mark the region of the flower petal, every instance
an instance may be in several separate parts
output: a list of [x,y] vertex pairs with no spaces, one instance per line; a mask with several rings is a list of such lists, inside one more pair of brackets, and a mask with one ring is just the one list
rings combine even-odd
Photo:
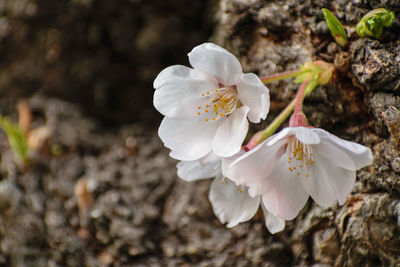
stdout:
[[268,145],[268,139],[251,150],[233,160],[225,159],[223,160],[222,169],[223,174],[238,184],[249,186],[249,191],[250,195],[260,194],[267,189],[264,188],[264,178],[270,174],[281,157],[285,150],[286,139],[282,139],[272,145]]
[[267,139],[267,141],[268,145],[272,145],[281,140],[291,135],[293,135],[293,128],[287,127],[286,127],[276,134],[273,135]]
[[299,178],[289,171],[287,163],[287,156],[284,154],[271,174],[267,177],[263,179],[269,180],[270,190],[262,195],[262,201],[266,208],[274,215],[286,220],[291,220],[295,218],[307,201],[309,195],[304,189]]
[[317,146],[319,153],[325,157],[330,159],[334,165],[350,170],[354,171],[362,168],[369,165],[373,163],[373,155],[371,149],[365,146],[352,142],[344,140],[324,130],[320,129],[315,129],[316,132],[320,137],[322,141],[320,145]]
[[248,114],[249,120],[254,123],[259,123],[261,119],[265,119],[269,111],[270,103],[270,98],[268,89],[256,75],[252,73],[248,73],[243,75],[240,81],[237,85],[238,97],[242,104],[249,106],[250,110]]
[[319,144],[320,142],[320,138],[318,134],[313,131],[315,130],[311,128],[299,127],[294,127],[296,128],[292,128],[295,134],[297,139],[304,144]]
[[312,173],[309,178],[302,177],[301,182],[305,189],[311,196],[315,202],[324,207],[332,206],[337,199],[341,205],[345,203],[347,197],[350,193],[354,185],[356,177],[356,172],[344,169],[333,165],[330,159],[327,158],[318,153],[318,150],[314,150],[314,163],[312,167]]
[[198,160],[193,161],[182,161],[177,164],[177,175],[182,179],[190,182],[193,181],[215,177],[221,173],[221,160],[214,161],[203,165]]
[[241,193],[237,186],[227,178],[223,180],[222,176],[215,178],[212,184],[209,193],[209,199],[212,205],[213,210],[216,216],[217,216],[221,223],[228,223],[226,227],[233,227],[242,222],[244,222],[252,218],[257,211],[260,203],[260,197],[256,197],[254,198],[250,197],[245,189]]
[[212,76],[206,73],[183,66],[175,65],[164,69],[156,78],[154,82],[154,88],[156,88],[153,101],[154,105],[159,112],[166,116],[173,117],[184,117],[197,116],[198,109],[197,108],[205,103],[207,99],[202,96],[201,94],[219,87],[217,80]]
[[212,143],[212,147],[215,154],[222,157],[228,157],[232,156],[240,151],[243,141],[246,136],[248,129],[248,122],[246,117],[249,110],[248,106],[242,106],[241,108],[237,109],[229,115],[229,117],[225,119],[219,127]]
[[210,152],[210,153],[203,157],[199,159],[199,163],[202,165],[209,164],[207,163],[220,162],[218,163],[222,164],[221,161],[222,159],[213,152]]
[[218,79],[218,82],[226,86],[235,85],[239,80],[242,73],[242,68],[237,58],[232,54],[223,48],[219,46],[212,43],[205,43],[196,47],[188,54],[190,63],[195,69],[206,72],[214,76]]
[[165,117],[161,123],[158,132],[160,138],[163,142],[165,146],[172,150],[170,156],[175,159],[189,161],[198,159],[210,153],[212,148],[211,144],[216,131],[219,125],[219,122],[207,122],[194,118],[173,118]]
[[270,212],[266,209],[263,203],[261,203],[262,208],[264,215],[265,220],[265,224],[267,228],[271,233],[272,234],[274,234],[283,230],[284,230],[285,224],[285,220],[277,216],[275,216]]

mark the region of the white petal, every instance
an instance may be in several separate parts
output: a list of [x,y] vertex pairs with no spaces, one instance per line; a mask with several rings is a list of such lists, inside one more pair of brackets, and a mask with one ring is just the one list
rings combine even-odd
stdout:
[[271,174],[267,177],[265,179],[269,180],[270,190],[262,195],[262,201],[266,208],[276,216],[286,220],[291,220],[295,218],[307,201],[309,195],[304,189],[300,181],[301,178],[298,177],[289,171],[287,163],[287,155],[284,154]]
[[272,145],[281,140],[282,140],[291,135],[293,135],[293,129],[295,128],[287,127],[286,127],[276,134],[273,135],[267,139],[268,145]]
[[[222,172],[224,175],[225,170],[227,170],[233,162],[234,162],[241,156],[246,153],[242,148],[238,153],[231,157],[220,158],[222,159],[221,170],[222,168]],[[223,176],[227,177],[226,175]]]
[[257,211],[260,203],[260,197],[256,197],[254,198],[250,197],[244,188],[241,193],[238,187],[232,182],[228,179],[222,180],[222,177],[218,177],[212,182],[211,187],[209,193],[209,199],[212,205],[213,210],[216,216],[217,216],[221,223],[228,223],[226,227],[233,227],[242,222],[244,222],[252,218]]
[[347,170],[333,165],[331,161],[318,153],[318,150],[314,150],[314,163],[312,167],[312,173],[309,178],[302,177],[301,181],[305,189],[311,196],[315,202],[324,207],[332,206],[337,199],[340,204],[344,204],[354,185],[356,177],[355,171]]
[[218,162],[222,163],[220,161],[222,160],[221,157],[217,156],[214,152],[210,152],[210,153],[203,157],[199,159],[199,163],[202,165],[208,164],[209,163]]
[[325,157],[330,159],[334,165],[350,170],[357,170],[369,165],[373,163],[373,155],[370,148],[356,143],[344,140],[335,136],[324,130],[320,129],[315,129],[316,132],[320,137],[322,141],[320,145],[317,146],[319,152]]
[[238,97],[242,104],[249,106],[250,110],[248,114],[249,120],[254,123],[259,123],[261,119],[265,119],[269,111],[270,101],[269,90],[255,74],[250,73],[243,75],[240,81],[237,85]]
[[183,66],[175,65],[164,69],[157,77],[154,82],[154,86],[156,89],[153,101],[156,108],[159,112],[166,116],[173,117],[184,117],[197,116],[198,107],[203,105],[207,99],[201,94],[219,87],[216,79],[212,76],[206,73]]
[[198,159],[194,161],[182,161],[177,164],[177,175],[182,179],[190,182],[202,179],[210,178],[215,177],[221,173],[221,160],[219,160],[202,165]]
[[286,139],[282,139],[272,145],[268,145],[268,139],[251,150],[240,156],[229,165],[226,163],[230,162],[224,160],[223,165],[223,174],[238,184],[242,184],[250,187],[249,192],[251,195],[260,194],[267,189],[263,188],[264,186],[263,179],[270,174],[281,157],[285,150]]
[[223,157],[228,157],[232,156],[240,151],[243,142],[248,130],[248,122],[246,117],[249,110],[248,106],[242,106],[241,108],[237,109],[229,115],[229,117],[225,119],[219,127],[212,143],[213,150],[216,155]]
[[356,171],[358,169],[355,163],[351,157],[350,155],[349,155],[343,150],[339,147],[331,143],[327,142],[322,142],[316,146],[315,145],[315,149],[317,149],[319,153],[325,157],[330,159],[331,163],[332,164],[336,166],[344,168],[344,169]]
[[318,134],[314,132],[314,129],[310,128],[300,127],[296,127],[291,129],[295,130],[294,131],[297,139],[304,144],[319,144],[320,142],[320,138]]
[[283,230],[284,230],[285,224],[285,220],[277,216],[275,216],[270,212],[266,209],[263,203],[261,203],[262,208],[264,215],[265,220],[265,224],[268,230],[273,234],[274,234]]
[[190,63],[195,69],[203,71],[215,76],[218,80],[218,82],[226,86],[235,85],[239,80],[242,74],[242,69],[240,63],[236,57],[232,54],[223,48],[216,45],[212,43],[205,43],[196,47],[188,54]]
[[163,142],[165,146],[172,150],[170,156],[179,160],[189,161],[198,159],[210,153],[212,148],[211,144],[216,131],[219,125],[219,122],[205,122],[196,118],[173,118],[165,117],[161,123],[158,132],[160,138]]

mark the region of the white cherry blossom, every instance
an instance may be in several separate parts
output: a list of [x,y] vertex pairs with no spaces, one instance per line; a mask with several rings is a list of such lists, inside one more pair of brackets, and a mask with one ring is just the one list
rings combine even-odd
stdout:
[[156,78],[154,82],[154,107],[165,116],[159,128],[158,133],[165,146],[171,149],[170,156],[176,159],[188,161],[200,159],[212,151],[220,157],[229,157],[239,152],[243,141],[248,131],[248,120],[257,124],[261,119],[265,119],[269,110],[269,90],[254,73],[244,74],[237,58],[223,48],[211,43],[206,43],[196,47],[188,54],[190,63],[193,68],[177,65],[171,66],[163,70]]
[[224,175],[228,176],[235,182],[249,187],[249,192],[251,196],[261,195],[265,207],[273,214],[287,220],[295,218],[304,205],[310,195],[315,202],[324,207],[332,206],[337,200],[340,205],[344,204],[354,185],[357,170],[371,164],[373,160],[372,152],[368,147],[352,142],[346,141],[335,136],[322,129],[301,127],[288,127],[269,138],[248,152],[242,155],[223,170]]
[[[221,170],[221,159],[211,152],[210,154],[200,160],[190,161],[182,161],[177,164],[178,172],[179,177],[187,181],[194,181],[202,179],[211,178],[215,177],[210,187],[209,195],[209,199],[212,205],[213,211],[222,224],[227,223],[227,227],[233,227],[242,222],[250,220],[255,214],[261,204],[264,215],[266,227],[272,234],[283,230],[285,225],[285,221],[269,212],[267,208],[261,202],[261,196],[255,196],[253,197],[248,194],[246,187],[239,187],[229,179],[223,176]],[[235,157],[228,159],[224,159],[227,163],[231,162]]]

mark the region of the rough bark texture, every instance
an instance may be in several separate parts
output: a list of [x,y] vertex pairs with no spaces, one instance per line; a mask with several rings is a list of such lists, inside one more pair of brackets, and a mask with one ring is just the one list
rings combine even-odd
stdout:
[[[0,0],[0,50],[3,57],[0,67],[0,112],[16,118],[15,101],[26,96],[33,113],[33,127],[45,127],[49,133],[48,139],[34,155],[31,164],[25,168],[16,163],[4,133],[0,132],[0,266],[180,266],[397,266],[400,262],[400,27],[398,18],[379,40],[356,37],[353,27],[361,17],[371,9],[385,7],[400,14],[400,2],[383,0],[341,1],[301,1],[221,0],[214,4],[215,29],[211,40],[227,48],[239,57],[245,70],[264,75],[297,68],[306,61],[321,59],[335,64],[339,76],[334,84],[318,87],[306,101],[304,107],[310,123],[348,140],[356,141],[372,148],[375,157],[374,164],[358,172],[356,186],[345,205],[322,209],[310,200],[298,217],[287,224],[283,232],[271,236],[266,229],[262,215],[258,214],[250,221],[229,229],[219,223],[208,202],[209,181],[189,183],[177,179],[175,164],[157,136],[156,128],[144,124],[154,119],[155,113],[151,106],[151,80],[167,64],[186,64],[181,58],[198,42],[206,41],[208,28],[204,23],[212,18],[205,2],[159,1],[50,1]],[[264,126],[294,97],[298,86],[291,81],[271,83],[271,112]],[[322,15],[322,6],[333,11],[351,35],[349,48],[342,48],[333,42]],[[111,129],[103,127],[110,122],[117,126]],[[117,124],[136,120],[135,124]]]

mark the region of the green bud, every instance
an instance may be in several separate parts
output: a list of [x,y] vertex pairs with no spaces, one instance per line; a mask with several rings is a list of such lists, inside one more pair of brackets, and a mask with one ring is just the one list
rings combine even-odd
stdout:
[[334,66],[333,65],[323,61],[316,61],[312,62],[307,62],[300,68],[303,70],[308,70],[308,72],[305,72],[297,76],[295,82],[297,83],[301,83],[307,80],[315,80],[319,85],[323,85],[328,83],[335,79],[335,75],[336,75]]
[[394,12],[390,12],[384,8],[380,8],[371,11],[366,14],[359,22],[356,27],[356,32],[362,37],[368,36],[378,38],[382,35],[384,26],[385,27],[391,26],[395,17]]
[[22,131],[18,125],[16,124],[11,123],[8,119],[4,117],[0,117],[0,128],[2,128],[6,134],[11,148],[16,156],[23,162],[27,162],[27,153],[29,148],[28,147],[26,139]]
[[324,15],[325,19],[333,37],[338,44],[344,47],[347,43],[348,42],[346,33],[342,25],[335,15],[330,11],[328,9],[322,8],[322,11]]

